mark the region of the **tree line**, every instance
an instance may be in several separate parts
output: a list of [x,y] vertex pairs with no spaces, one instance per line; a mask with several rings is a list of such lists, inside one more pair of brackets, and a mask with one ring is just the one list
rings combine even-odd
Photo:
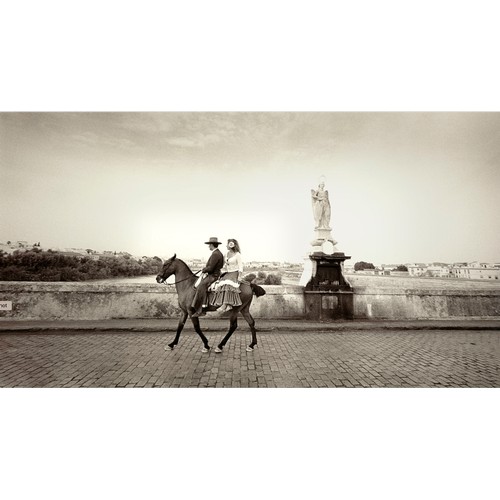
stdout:
[[261,285],[282,285],[282,278],[280,274],[275,274],[271,273],[267,274],[262,271],[258,271],[257,274],[253,273],[249,274],[243,277],[246,281],[255,283]]
[[[368,269],[375,269],[375,266],[371,263],[370,263],[362,261],[355,263],[354,268],[355,271],[360,271]],[[396,271],[400,271],[407,272],[408,270],[407,266],[403,265],[399,265],[395,268],[391,270]]]
[[136,259],[128,255],[112,255],[100,256],[97,260],[89,256],[67,255],[52,250],[44,251],[36,248],[26,251],[15,250],[11,255],[0,251],[0,281],[81,281],[158,274],[163,266],[160,257],[144,257],[140,259]]

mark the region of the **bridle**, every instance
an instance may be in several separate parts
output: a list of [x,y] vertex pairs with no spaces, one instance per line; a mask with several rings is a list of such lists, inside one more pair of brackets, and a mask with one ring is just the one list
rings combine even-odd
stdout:
[[[161,283],[163,284],[172,286],[178,283],[180,283],[189,279],[193,277],[191,276],[188,277],[178,281],[176,281],[173,283],[167,283],[166,279]],[[193,273],[195,276],[201,272],[201,270],[200,270],[195,273]]]

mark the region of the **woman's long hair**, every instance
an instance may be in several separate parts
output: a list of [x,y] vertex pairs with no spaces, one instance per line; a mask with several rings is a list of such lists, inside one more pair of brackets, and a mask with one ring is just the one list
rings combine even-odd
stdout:
[[234,247],[231,249],[235,252],[241,253],[240,247],[238,241],[235,239],[228,239],[228,243],[231,242],[235,243],[234,244]]

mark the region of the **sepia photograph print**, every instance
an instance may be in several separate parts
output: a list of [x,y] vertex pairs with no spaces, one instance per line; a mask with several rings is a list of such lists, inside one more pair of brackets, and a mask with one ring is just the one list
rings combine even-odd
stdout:
[[499,208],[500,113],[392,112],[142,112],[16,113],[0,113],[2,164],[2,224],[0,253],[0,386],[7,387],[247,388],[500,387],[500,236],[497,230]]
[[186,0],[106,1],[23,0],[0,3],[2,55],[0,89],[0,493],[0,499],[217,499],[463,500],[496,498],[500,377],[500,201],[500,82],[497,67],[499,37],[496,2],[451,2],[257,0],[252,2]]

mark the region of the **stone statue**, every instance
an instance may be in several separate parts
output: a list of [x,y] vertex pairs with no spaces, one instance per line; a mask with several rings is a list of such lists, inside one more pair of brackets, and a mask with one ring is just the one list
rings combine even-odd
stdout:
[[330,229],[330,223],[331,209],[328,195],[328,191],[324,190],[324,183],[322,180],[319,185],[317,190],[312,189],[311,192],[312,199],[313,213],[316,225],[315,229]]

